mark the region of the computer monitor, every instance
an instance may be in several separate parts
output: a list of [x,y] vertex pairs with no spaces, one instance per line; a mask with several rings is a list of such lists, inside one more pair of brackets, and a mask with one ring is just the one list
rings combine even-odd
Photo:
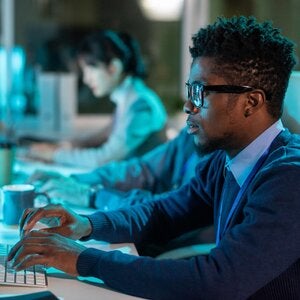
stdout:
[[0,47],[0,120],[2,119],[5,121],[8,116],[6,114],[8,104],[11,111],[16,114],[23,112],[25,108],[26,102],[24,95],[24,74],[26,57],[24,49],[21,47],[15,46],[9,53],[4,47]]

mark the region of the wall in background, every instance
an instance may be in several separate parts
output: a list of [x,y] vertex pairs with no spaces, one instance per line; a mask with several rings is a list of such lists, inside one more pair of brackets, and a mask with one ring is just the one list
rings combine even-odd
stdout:
[[[181,20],[168,22],[150,21],[144,16],[138,4],[138,0],[87,0],[83,1],[77,0],[15,0],[16,13],[16,43],[25,48],[26,52],[28,70],[25,81],[28,87],[26,92],[31,101],[28,106],[28,112],[34,112],[36,99],[32,96],[34,92],[34,85],[30,84],[34,77],[34,70],[41,68],[48,70],[71,70],[75,68],[74,61],[70,60],[72,48],[86,32],[99,28],[109,28],[128,31],[140,41],[145,60],[149,68],[148,84],[155,89],[162,98],[170,114],[182,109],[180,65],[181,55]],[[282,31],[299,45],[300,41],[299,29],[300,21],[298,14],[300,10],[300,1],[296,0],[209,0],[210,9],[209,20],[214,21],[218,15],[230,16],[242,14],[247,15],[254,15],[260,20],[269,19],[273,20],[274,24],[282,28]],[[108,112],[114,108],[106,98],[101,101],[96,101],[87,89],[83,89],[80,95],[79,108],[82,113],[99,111]],[[297,51],[300,56],[298,46]],[[299,64],[296,69],[300,69]]]
[[[66,71],[75,69],[74,60],[70,58],[77,44],[85,34],[92,30],[104,28],[126,31],[135,36],[140,43],[146,64],[149,70],[148,84],[156,90],[163,100],[167,110],[171,114],[181,108],[182,104],[180,97],[179,81],[180,75],[180,44],[181,20],[168,22],[150,21],[143,14],[136,0],[121,1],[117,0],[87,0],[83,1],[65,0],[16,0],[16,43],[26,48],[28,67],[50,71]],[[88,89],[82,85],[79,102],[79,110],[84,113],[99,111],[108,112],[112,110],[113,104],[107,99],[96,101]],[[29,106],[29,111],[34,111],[34,100]],[[31,72],[29,79],[33,77]]]

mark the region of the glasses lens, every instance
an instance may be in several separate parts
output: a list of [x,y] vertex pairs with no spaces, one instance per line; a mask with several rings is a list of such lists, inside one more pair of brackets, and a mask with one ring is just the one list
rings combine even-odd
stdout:
[[190,87],[192,87],[192,91],[191,100],[193,102],[194,106],[200,108],[202,105],[202,85],[196,84],[194,84]]
[[186,97],[192,102],[195,107],[199,108],[202,106],[202,102],[203,86],[200,84],[195,83],[191,84],[190,83],[186,83],[185,85],[186,89]]

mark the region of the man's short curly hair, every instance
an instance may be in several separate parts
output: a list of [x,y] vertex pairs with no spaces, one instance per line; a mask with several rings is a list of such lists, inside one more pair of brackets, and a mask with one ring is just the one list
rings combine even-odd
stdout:
[[241,17],[233,17],[229,19],[221,17],[213,24],[201,29],[192,37],[193,45],[190,50],[193,59],[199,57],[211,57],[215,62],[216,72],[226,80],[230,84],[247,85],[263,89],[266,93],[267,97],[268,111],[273,117],[278,118],[281,116],[284,96],[287,88],[289,78],[292,70],[296,62],[294,51],[294,43],[282,35],[279,29],[273,27],[270,22],[258,23],[255,17]]

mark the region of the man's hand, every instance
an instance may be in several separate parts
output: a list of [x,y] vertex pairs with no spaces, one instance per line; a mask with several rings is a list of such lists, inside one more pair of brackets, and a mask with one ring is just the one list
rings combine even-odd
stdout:
[[64,176],[58,173],[54,172],[37,171],[28,179],[28,183],[32,184],[36,186],[39,192],[43,192],[47,194],[51,199],[51,203],[73,205],[85,207],[88,207],[90,203],[90,186],[87,184],[78,182],[77,180],[71,177]]
[[74,276],[78,275],[76,267],[78,258],[81,252],[86,249],[84,246],[72,240],[57,234],[38,231],[32,231],[18,242],[11,250],[8,256],[8,260],[12,262],[12,267],[18,271],[38,264],[54,267],[67,273]]
[[39,187],[39,191],[47,194],[51,199],[52,203],[62,204],[73,205],[84,207],[89,207],[90,186],[89,185],[77,182],[76,180],[70,177],[65,177],[61,176],[60,178],[54,178],[47,181],[41,186]]
[[79,215],[69,209],[64,208],[62,205],[55,205],[51,204],[41,208],[29,208],[24,211],[19,224],[21,237],[26,236],[33,229],[38,221],[51,227],[40,229],[39,231],[50,233],[55,233],[75,240],[87,236],[91,234],[92,228],[88,218]]
[[48,181],[52,179],[57,179],[64,178],[66,177],[57,172],[51,171],[37,170],[28,178],[27,183],[29,183],[34,185],[38,188],[43,185]]

